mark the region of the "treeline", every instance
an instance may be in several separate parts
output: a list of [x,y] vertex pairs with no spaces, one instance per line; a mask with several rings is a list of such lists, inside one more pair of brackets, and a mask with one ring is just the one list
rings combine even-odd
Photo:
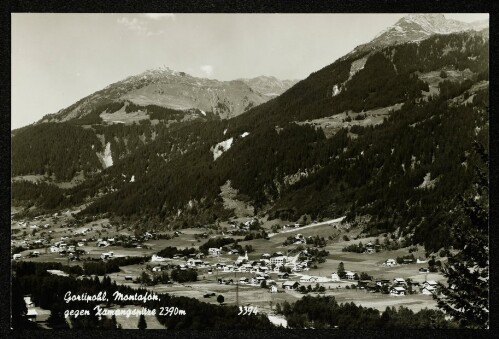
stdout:
[[343,330],[347,329],[364,330],[371,329],[375,330],[384,329],[453,329],[457,328],[457,324],[446,319],[444,313],[438,310],[424,309],[418,312],[413,311],[404,307],[399,307],[399,309],[388,307],[383,313],[375,309],[358,306],[353,303],[338,304],[333,296],[318,296],[314,297],[307,295],[291,305],[287,302],[282,305],[277,305],[277,311],[285,316],[288,322],[288,326],[292,328],[337,329]]
[[19,131],[16,135],[12,137],[12,175],[44,174],[49,176],[53,175],[59,180],[69,180],[74,177],[77,172],[92,173],[102,168],[95,152],[102,152],[102,146],[99,140],[91,130],[86,129],[66,123],[44,123]]
[[168,246],[157,253],[158,256],[167,258],[171,258],[177,254],[179,254],[183,256],[189,256],[190,254],[194,254],[198,251],[194,248],[189,248],[179,249],[175,247]]
[[173,120],[180,121],[186,115],[185,111],[168,108],[155,105],[149,105],[143,106],[135,104],[133,102],[129,102],[125,109],[127,113],[139,111],[144,111],[149,115],[150,119],[167,120]]
[[23,205],[27,207],[36,206],[45,209],[51,210],[61,206],[64,201],[64,191],[55,185],[43,182],[32,182],[24,180],[17,180],[12,183],[12,205]]

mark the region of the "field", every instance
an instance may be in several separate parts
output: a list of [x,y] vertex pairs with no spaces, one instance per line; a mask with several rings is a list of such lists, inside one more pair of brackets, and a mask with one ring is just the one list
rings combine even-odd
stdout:
[[[370,293],[363,289],[350,288],[351,285],[358,285],[356,281],[331,282],[331,274],[337,271],[340,262],[344,263],[345,270],[359,273],[364,272],[378,279],[408,278],[421,283],[426,280],[445,281],[444,277],[438,273],[419,274],[419,268],[428,267],[427,263],[400,265],[387,267],[382,264],[388,259],[393,259],[409,254],[407,247],[392,251],[384,250],[373,254],[346,252],[341,251],[345,246],[353,244],[375,242],[376,237],[360,238],[360,228],[351,228],[349,224],[329,221],[318,222],[298,228],[288,227],[270,236],[268,240],[262,239],[243,241],[241,236],[235,236],[241,246],[252,245],[253,252],[248,253],[249,260],[259,260],[263,253],[271,254],[280,250],[285,254],[299,245],[283,245],[288,237],[300,234],[306,237],[323,237],[328,240],[324,250],[330,251],[326,261],[304,272],[290,274],[289,280],[299,281],[304,274],[325,279],[319,284],[325,287],[324,295],[332,295],[339,303],[351,302],[383,311],[387,306],[403,306],[415,311],[425,308],[436,308],[436,303],[431,296],[419,294],[403,296],[395,296],[378,293]],[[217,257],[209,255],[202,259],[208,266],[197,268],[198,278],[197,282],[160,284],[146,287],[125,279],[125,276],[139,277],[144,272],[153,273],[148,270],[161,263],[153,262],[120,267],[120,272],[109,274],[110,278],[118,284],[128,285],[135,288],[144,287],[151,291],[195,298],[204,302],[218,304],[215,297],[220,294],[224,296],[226,305],[239,305],[256,306],[260,312],[273,316],[276,303],[281,304],[285,301],[292,303],[304,296],[296,290],[284,290],[281,286],[284,281],[277,276],[277,271],[269,271],[270,279],[277,283],[279,293],[272,293],[268,290],[256,285],[235,284],[242,277],[253,278],[255,274],[248,272],[225,272],[215,269],[209,274],[208,269],[218,263],[232,264],[238,255],[223,254]],[[133,229],[125,227],[117,228],[109,226],[109,219],[101,219],[71,226],[75,221],[72,214],[78,210],[67,210],[56,216],[47,216],[30,221],[24,226],[12,221],[13,242],[14,246],[50,235],[52,244],[65,236],[71,240],[94,239],[80,248],[86,252],[79,257],[83,260],[87,258],[99,259],[102,253],[112,251],[115,257],[126,256],[151,256],[167,246],[180,248],[192,247],[196,248],[212,237],[222,236],[222,229],[233,228],[226,222],[221,223],[218,230],[206,228],[188,228],[180,230],[178,236],[168,239],[145,240],[139,248],[115,246],[97,247],[95,239],[105,237],[115,237],[119,235],[134,235]],[[81,265],[81,261],[69,261],[67,257],[43,248],[38,249],[40,256],[32,258],[27,256],[31,250],[21,251],[22,259],[38,262],[58,262],[71,265]],[[125,328],[136,328],[138,319],[133,316],[129,318],[119,316],[117,321]],[[261,219],[262,227],[271,233],[270,226],[290,224],[284,220],[271,220]],[[163,328],[154,317],[146,318],[148,328]],[[187,259],[166,259],[162,264],[184,265]],[[426,260],[424,249],[420,248],[412,254],[417,258]],[[218,283],[218,278],[233,279],[235,283],[227,285]],[[41,227],[34,234],[29,226],[35,224]],[[242,215],[233,221],[242,222],[250,220]],[[315,286],[315,282],[299,284]],[[204,233],[209,237],[196,239]],[[377,239],[382,243],[385,236],[381,236]],[[205,294],[216,294],[206,298]],[[343,240],[346,235],[351,240]],[[161,233],[173,234],[173,231]],[[86,229],[86,234],[79,234]],[[310,295],[318,295],[314,291]]]
[[[374,126],[383,123],[383,120],[392,112],[400,109],[403,104],[397,104],[383,108],[371,110],[359,113],[345,112],[331,116],[297,123],[302,125],[306,124],[314,126],[323,130],[326,137],[330,138],[340,130],[344,128],[355,126]],[[355,138],[357,134],[349,133],[349,137]],[[362,115],[365,118],[360,119]],[[347,120],[351,117],[351,121]],[[356,120],[357,117],[360,120]]]

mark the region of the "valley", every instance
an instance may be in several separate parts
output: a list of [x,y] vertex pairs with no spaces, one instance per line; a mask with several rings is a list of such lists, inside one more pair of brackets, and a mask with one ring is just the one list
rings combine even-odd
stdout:
[[[443,14],[410,14],[384,30],[373,39],[300,81],[264,76],[224,81],[194,76],[165,66],[148,70],[115,82],[36,122],[12,131],[11,261],[17,299],[31,297],[26,313],[21,300],[17,318],[37,324],[44,328],[137,328],[137,319],[88,316],[76,317],[66,314],[71,307],[83,310],[98,306],[110,309],[178,307],[189,315],[147,315],[145,320],[153,329],[224,329],[311,328],[370,329],[483,327],[488,313],[488,211],[489,51],[488,28],[482,23],[464,23],[444,18]],[[62,302],[61,295],[71,288],[78,292],[156,293],[162,299],[145,302]],[[471,289],[474,301],[469,304],[477,318],[470,320],[448,306],[462,296],[459,288]],[[243,306],[257,308],[258,314],[238,315]]]

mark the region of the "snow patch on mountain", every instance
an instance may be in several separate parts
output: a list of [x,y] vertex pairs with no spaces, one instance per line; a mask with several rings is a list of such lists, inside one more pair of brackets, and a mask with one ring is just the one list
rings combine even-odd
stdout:
[[222,155],[225,151],[229,150],[232,145],[233,141],[233,138],[232,137],[228,139],[218,143],[214,146],[211,149],[214,159],[215,160]]
[[113,161],[110,142],[109,141],[106,145],[106,146],[103,153],[96,153],[99,159],[103,165],[103,168],[107,168],[113,165]]
[[368,56],[366,56],[362,58],[354,61],[355,62],[352,62],[350,70],[349,79],[348,79],[349,81],[352,77],[354,75],[359,71],[363,69],[367,60]]
[[249,132],[243,132],[245,133],[241,134],[242,139],[243,138],[249,135]]

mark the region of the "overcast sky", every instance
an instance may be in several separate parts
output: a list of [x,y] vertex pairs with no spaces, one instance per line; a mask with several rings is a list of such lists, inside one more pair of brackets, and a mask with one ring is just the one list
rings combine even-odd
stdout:
[[[52,14],[24,14],[12,14],[12,129],[35,122],[48,113],[53,113],[112,83],[152,68],[167,66],[176,71],[183,71],[194,76],[225,80],[263,75],[271,75],[281,79],[303,79],[311,73],[333,62],[360,44],[368,42],[379,32],[399,20],[405,14]],[[488,19],[488,14],[446,14],[446,17],[468,22],[477,20]]]

